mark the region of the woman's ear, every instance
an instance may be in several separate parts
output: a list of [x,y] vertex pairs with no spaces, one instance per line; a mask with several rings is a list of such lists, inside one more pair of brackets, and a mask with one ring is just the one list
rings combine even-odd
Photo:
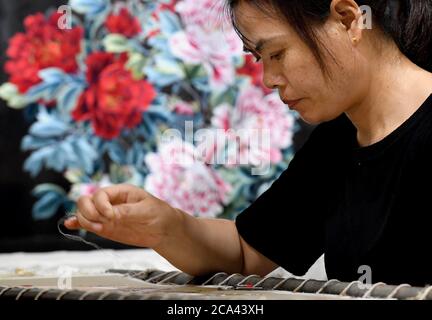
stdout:
[[332,0],[330,7],[330,14],[331,18],[340,23],[346,31],[350,41],[355,45],[362,39],[363,30],[364,28],[364,18],[361,10],[356,1],[352,0]]

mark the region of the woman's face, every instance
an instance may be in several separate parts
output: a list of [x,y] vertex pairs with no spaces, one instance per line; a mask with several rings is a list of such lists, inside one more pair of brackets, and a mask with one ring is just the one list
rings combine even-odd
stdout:
[[282,19],[270,16],[244,1],[240,1],[234,12],[238,28],[245,37],[251,41],[244,44],[246,49],[250,49],[254,55],[262,61],[264,69],[263,81],[267,87],[278,89],[281,98],[284,102],[302,99],[291,108],[296,110],[304,121],[313,124],[331,120],[359,104],[367,91],[368,79],[370,72],[365,56],[352,43],[346,28],[343,23],[331,17],[318,29],[319,35],[323,42],[332,53],[338,64],[323,50],[323,57],[331,76],[330,80],[326,79],[315,57],[310,49],[294,30]]

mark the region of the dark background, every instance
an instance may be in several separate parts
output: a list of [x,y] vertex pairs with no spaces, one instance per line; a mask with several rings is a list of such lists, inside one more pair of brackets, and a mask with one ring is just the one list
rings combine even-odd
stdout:
[[[52,219],[41,221],[33,221],[31,214],[31,209],[35,200],[31,195],[31,191],[36,184],[49,182],[61,185],[67,190],[69,184],[58,172],[44,171],[34,179],[22,170],[23,164],[28,155],[20,150],[21,139],[27,133],[29,125],[26,120],[26,112],[22,110],[15,110],[7,107],[4,101],[0,99],[0,222],[0,252],[28,251],[73,250],[89,250],[89,246],[63,238],[57,231],[57,220],[65,214],[59,211]],[[7,81],[7,76],[3,71],[3,65],[6,58],[6,51],[9,38],[19,31],[23,31],[23,20],[27,15],[37,12],[44,12],[49,8],[56,8],[68,2],[65,0],[0,0],[0,83]],[[302,145],[309,135],[313,127],[301,122],[302,129],[295,135],[294,142],[296,150]],[[88,234],[87,239],[96,243],[105,248],[127,248],[129,247]]]

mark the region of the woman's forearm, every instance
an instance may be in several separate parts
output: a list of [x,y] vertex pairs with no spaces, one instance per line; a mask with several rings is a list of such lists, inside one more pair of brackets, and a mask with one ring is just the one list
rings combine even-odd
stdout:
[[243,256],[239,236],[234,221],[225,219],[197,218],[177,209],[178,214],[177,219],[172,219],[173,225],[159,246],[153,248],[155,251],[166,259],[177,268],[190,275],[197,276],[214,272],[240,273],[243,268]]

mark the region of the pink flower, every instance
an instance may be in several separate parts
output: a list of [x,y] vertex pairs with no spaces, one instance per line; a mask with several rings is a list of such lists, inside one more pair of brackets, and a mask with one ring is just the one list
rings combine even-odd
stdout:
[[183,101],[179,101],[175,103],[171,106],[171,107],[174,112],[178,114],[191,116],[192,115],[194,114],[194,110],[192,106],[192,105]]
[[223,152],[227,153],[225,166],[230,167],[245,164],[255,166],[265,163],[276,163],[282,161],[282,150],[292,145],[293,131],[295,121],[294,117],[280,100],[276,92],[266,96],[259,87],[247,87],[240,93],[235,107],[225,104],[220,105],[214,109],[212,124],[215,134],[220,134],[219,129],[226,133],[223,140],[212,137],[203,141],[196,147],[204,154],[205,162],[210,163]]
[[224,19],[224,0],[185,0],[177,3],[175,9],[180,15],[183,21],[187,26],[192,25],[198,25],[203,28],[207,29],[211,29],[218,28],[227,23]]
[[195,216],[214,217],[223,212],[223,206],[229,202],[228,196],[232,189],[231,185],[223,180],[215,170],[199,160],[195,147],[191,144],[179,139],[170,142],[162,143],[159,148],[159,153],[151,153],[146,156],[145,161],[151,173],[146,177],[145,189],[157,197],[167,202],[171,205]]
[[77,199],[82,196],[90,196],[92,195],[101,188],[103,188],[112,185],[112,184],[108,176],[109,175],[103,175],[102,179],[100,181],[96,181],[91,183],[76,183],[72,184],[68,197],[75,202],[79,200]]
[[241,42],[233,32],[227,33],[220,30],[215,30],[210,32],[196,26],[188,26],[185,30],[175,33],[169,40],[170,48],[174,56],[189,64],[202,64],[207,71],[210,77],[210,85],[216,89],[220,89],[232,84],[235,78],[235,67],[233,61],[233,57],[241,54],[242,48]]

